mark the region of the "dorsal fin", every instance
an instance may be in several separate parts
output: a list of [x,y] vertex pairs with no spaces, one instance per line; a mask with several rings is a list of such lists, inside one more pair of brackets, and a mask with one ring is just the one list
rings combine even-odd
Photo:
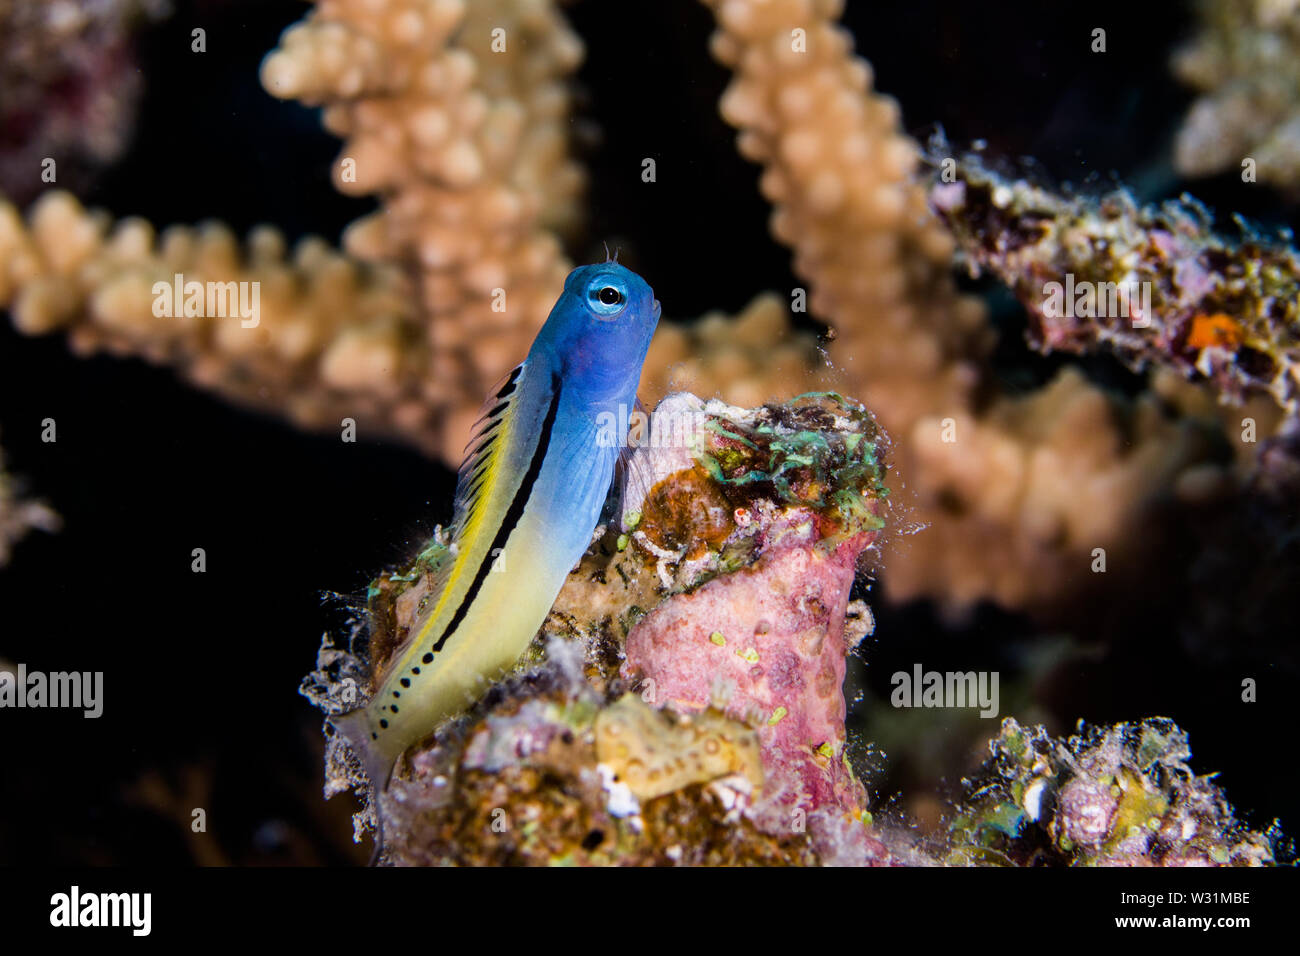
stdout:
[[439,536],[439,542],[451,546],[448,551],[438,553],[438,562],[429,568],[427,595],[431,600],[392,659],[396,659],[416,636],[423,625],[437,614],[449,587],[462,567],[466,550],[471,549],[476,520],[485,507],[494,477],[500,478],[499,472],[509,438],[510,421],[523,385],[523,377],[527,364],[525,360],[494,386],[483,406],[483,412],[472,430],[458,474],[452,521]]
[[466,447],[465,458],[458,472],[454,514],[451,529],[453,541],[459,541],[482,506],[491,478],[490,472],[499,458],[498,451],[504,447],[509,416],[521,389],[521,379],[526,369],[527,361],[517,366],[495,386],[483,406],[483,412],[472,432]]

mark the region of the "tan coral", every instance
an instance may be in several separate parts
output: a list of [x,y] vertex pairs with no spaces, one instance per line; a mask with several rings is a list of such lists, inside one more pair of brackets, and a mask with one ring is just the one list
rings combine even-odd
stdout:
[[1095,549],[1104,549],[1110,568],[1135,548],[1130,529],[1144,511],[1168,501],[1176,478],[1205,454],[1205,442],[1195,427],[1167,419],[1151,397],[1124,411],[1074,369],[1065,369],[1045,388],[1024,398],[999,400],[983,417],[957,416],[948,425],[934,418],[918,420],[911,436],[918,499],[937,504],[921,514],[935,526],[909,538],[888,556],[891,593],[902,598],[934,593],[936,582],[943,581],[943,595],[950,606],[966,606],[986,599],[1011,607],[1037,606],[1079,587],[1097,568]]
[[[345,140],[334,175],[341,191],[378,197],[381,209],[348,227],[342,255],[318,240],[306,240],[289,256],[274,230],[257,230],[242,247],[222,226],[169,229],[160,236],[138,219],[112,225],[60,193],[45,197],[23,222],[12,207],[0,206],[0,300],[25,332],[67,330],[74,349],[138,355],[177,366],[195,383],[309,426],[337,428],[343,418],[356,418],[363,434],[389,430],[454,464],[489,385],[523,356],[569,268],[555,236],[576,220],[582,173],[566,154],[567,77],[581,57],[581,46],[548,0],[322,0],[263,63],[263,82],[273,94],[324,106],[324,125]],[[953,240],[930,214],[915,172],[918,148],[901,130],[897,103],[871,90],[871,67],[853,54],[838,0],[705,0],[719,18],[712,50],[736,73],[720,104],[744,155],[763,165],[761,192],[774,203],[772,233],[791,247],[812,314],[832,326],[828,369],[812,334],[794,328],[786,293],[758,298],[734,321],[715,313],[688,327],[663,323],[647,360],[643,394],[651,402],[672,388],[686,388],[747,406],[813,389],[837,388],[873,408],[894,438],[900,507],[927,530],[892,550],[886,585],[892,597],[930,596],[961,604],[988,597],[1013,604],[1050,595],[1060,578],[1041,572],[1045,562],[1087,560],[1074,550],[1159,497],[1188,457],[1175,429],[1153,426],[1142,433],[1143,448],[1075,460],[1077,482],[1115,491],[1080,528],[1070,524],[1077,497],[1058,465],[1074,419],[1051,420],[1048,409],[1083,408],[1102,448],[1117,449],[1126,405],[1074,380],[1065,405],[1049,397],[988,401],[984,362],[993,338],[978,300],[956,293],[950,275]],[[249,280],[261,283],[262,318],[255,330],[229,320],[154,317],[151,285],[178,272],[199,282]],[[934,455],[934,428],[948,418],[968,424],[971,441]],[[990,540],[1005,542],[1006,561],[986,560]],[[1197,470],[1184,484],[1193,491],[1214,483]],[[1142,481],[1136,462],[1159,462]],[[1106,485],[1115,467],[1127,477]]]
[[813,335],[795,330],[790,312],[781,298],[772,292],[758,295],[735,317],[712,311],[691,325],[662,323],[653,340],[644,367],[639,396],[650,406],[673,391],[689,391],[711,397],[720,397],[728,403],[748,408],[819,388],[825,377],[824,361]]
[[[401,431],[416,442],[435,449],[439,436],[434,409],[422,404],[419,388],[429,359],[420,348],[406,280],[395,268],[366,266],[334,251],[318,239],[306,239],[288,256],[280,233],[263,226],[242,247],[225,226],[173,227],[156,236],[152,227],[137,218],[112,224],[105,216],[88,212],[68,193],[52,192],[36,202],[25,223],[12,206],[0,202],[0,307],[8,307],[17,329],[32,335],[66,330],[73,349],[83,354],[99,350],[175,365],[192,380],[243,404],[284,413],[300,426],[337,428],[344,417],[363,419],[386,431]],[[228,309],[226,316],[163,315],[178,273],[186,283],[257,283],[259,313],[248,320]],[[404,406],[421,405],[419,416],[400,417]]]
[[1300,4],[1295,0],[1200,0],[1197,8],[1202,30],[1189,42],[1175,51],[1170,64],[1176,76],[1201,94],[1193,104],[1175,138],[1173,154],[1174,167],[1184,176],[1199,177],[1233,170],[1243,174],[1245,160],[1253,160],[1253,172],[1258,181],[1292,189],[1300,185],[1300,37]]
[[[978,299],[958,294],[950,277],[954,240],[928,210],[925,191],[915,177],[919,148],[902,131],[897,103],[871,90],[871,67],[853,54],[851,38],[838,24],[842,0],[703,0],[717,15],[714,55],[736,73],[720,104],[724,118],[739,129],[738,149],[764,167],[759,187],[773,204],[772,233],[793,250],[795,273],[808,282],[811,311],[834,328],[828,358],[840,370],[817,378],[854,396],[874,411],[893,437],[898,507],[924,531],[896,540],[883,560],[886,592],[894,600],[931,596],[954,608],[989,599],[1019,608],[1052,599],[1088,565],[1092,547],[1126,547],[1119,529],[1161,498],[1180,471],[1195,461],[1195,444],[1147,403],[1134,410],[1070,373],[1036,396],[989,401],[979,392],[993,335]],[[702,340],[691,368],[709,371],[728,367],[714,358],[725,349]],[[1140,422],[1135,449],[1125,448],[1121,422],[1130,415]],[[950,418],[963,439],[942,444],[941,430]],[[695,390],[724,386],[701,375]],[[1094,431],[1076,447],[1081,426]]]
[[[363,433],[393,432],[450,462],[458,462],[476,410],[493,382],[521,359],[557,296],[569,267],[554,232],[575,222],[583,176],[566,151],[568,96],[563,81],[581,59],[582,46],[547,0],[323,0],[303,22],[290,28],[262,66],[262,80],[272,94],[323,106],[325,126],[346,140],[334,172],[336,185],[347,194],[377,194],[383,206],[346,229],[343,255],[318,240],[306,240],[286,259],[283,240],[269,229],[253,234],[244,249],[222,226],[170,229],[156,240],[149,225],[134,219],[114,225],[62,193],[49,193],[32,209],[25,225],[13,207],[0,204],[0,306],[9,306],[19,329],[32,335],[65,330],[79,353],[102,349],[176,365],[190,379],[238,401],[287,414],[298,425],[335,428],[343,418],[357,419]],[[178,274],[197,282],[251,281],[260,284],[262,321],[251,331],[225,319],[154,317],[152,284]]]
[[[565,149],[569,97],[563,81],[582,58],[582,45],[547,0],[499,0],[469,4],[463,0],[326,0],[304,21],[290,28],[262,68],[263,85],[274,95],[324,106],[325,127],[345,140],[334,174],[335,185],[346,194],[379,196],[383,208],[348,227],[344,247],[364,261],[408,263],[416,277],[423,336],[432,354],[423,397],[448,422],[439,451],[447,461],[457,462],[474,413],[493,382],[521,359],[549,311],[571,266],[551,230],[572,225],[584,176]],[[330,362],[330,371],[368,376],[381,366],[368,333],[346,364]]]
[[814,315],[834,325],[833,362],[844,367],[857,387],[857,396],[893,428],[921,414],[964,404],[976,378],[965,362],[988,347],[990,339],[978,301],[956,295],[949,275],[953,241],[929,213],[924,191],[911,180],[918,158],[917,146],[900,130],[898,106],[892,99],[870,92],[871,72],[865,61],[852,55],[850,35],[835,22],[843,5],[836,0],[705,0],[716,12],[721,30],[713,38],[714,54],[736,72],[719,106],[725,119],[740,130],[738,145],[743,155],[764,165],[760,189],[775,206],[771,222],[773,235],[793,248],[795,272],[810,283],[809,304]]

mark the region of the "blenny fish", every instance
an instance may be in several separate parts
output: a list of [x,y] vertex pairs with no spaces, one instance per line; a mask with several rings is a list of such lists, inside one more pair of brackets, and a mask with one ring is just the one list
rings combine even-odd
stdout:
[[642,366],[661,311],[649,285],[638,275],[613,261],[574,269],[527,356],[492,394],[470,440],[458,478],[451,529],[452,555],[435,573],[428,612],[379,674],[372,698],[361,708],[330,720],[362,761],[376,794],[386,787],[399,754],[473,701],[485,684],[513,666],[537,633],[569,574],[588,548],[612,482],[624,435],[607,435],[609,421],[626,421],[634,405]]

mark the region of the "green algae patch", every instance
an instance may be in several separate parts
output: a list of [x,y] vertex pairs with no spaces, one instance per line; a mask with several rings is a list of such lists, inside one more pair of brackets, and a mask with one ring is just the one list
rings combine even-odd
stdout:
[[695,460],[734,508],[743,508],[759,496],[783,505],[803,506],[815,510],[831,535],[880,530],[885,524],[880,505],[889,493],[884,481],[886,439],[873,418],[862,406],[834,392],[806,393],[785,404],[764,406],[746,420],[710,415],[702,431],[704,439]]

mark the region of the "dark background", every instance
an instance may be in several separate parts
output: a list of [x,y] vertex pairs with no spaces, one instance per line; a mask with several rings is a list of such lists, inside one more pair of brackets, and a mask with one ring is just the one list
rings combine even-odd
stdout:
[[[349,800],[320,801],[320,718],[295,691],[325,630],[342,626],[343,614],[327,592],[355,595],[377,571],[405,559],[450,512],[451,472],[396,444],[303,434],[280,421],[234,409],[137,360],[72,358],[60,337],[24,339],[0,316],[0,433],[10,469],[64,516],[61,534],[32,533],[0,575],[0,657],[40,670],[104,670],[104,716],[96,721],[58,710],[0,714],[0,862],[339,863],[367,857],[350,843]],[[914,0],[905,4],[850,3],[846,19],[882,90],[900,99],[907,129],[923,139],[939,123],[956,145],[983,138],[992,156],[1034,156],[1057,181],[1118,174],[1146,200],[1174,196],[1187,187],[1213,206],[1271,223],[1296,222],[1295,207],[1265,187],[1244,187],[1235,175],[1190,185],[1168,170],[1168,142],[1192,96],[1168,75],[1167,55],[1193,26],[1183,4],[1009,2],[992,5]],[[690,0],[585,0],[566,11],[586,44],[575,128],[590,175],[587,234],[569,248],[576,260],[591,260],[606,238],[651,282],[670,319],[741,308],[758,290],[793,287],[788,253],[770,238],[755,167],[740,158],[715,106],[728,75],[706,55],[712,15]],[[1002,668],[1006,680],[1030,672],[1029,651],[1057,638],[1101,648],[1070,680],[1037,684],[1035,706],[1062,733],[1078,718],[1107,722],[1165,714],[1190,731],[1198,771],[1222,770],[1220,782],[1253,826],[1298,820],[1294,760],[1273,750],[1291,735],[1294,658],[1261,673],[1259,648],[1238,647],[1232,634],[1209,656],[1162,628],[1158,609],[1182,598],[1159,576],[1107,595],[1105,612],[1058,631],[986,607],[960,626],[945,625],[930,606],[882,607],[852,722],[864,746],[893,671],[923,660],[927,668]],[[177,2],[177,15],[142,32],[137,51],[146,86],[134,144],[81,198],[116,215],[141,214],[159,226],[220,217],[241,235],[258,222],[274,222],[292,239],[315,232],[335,241],[342,226],[373,205],[336,195],[327,174],[338,148],[310,109],[274,100],[259,87],[256,68],[281,31],[307,10],[297,1]],[[1018,387],[1035,387],[1065,360],[1036,357],[1022,345],[1018,307],[983,285],[1003,332],[998,371]],[[936,789],[915,772],[928,762],[902,751],[870,783],[882,802],[906,788]],[[1134,392],[1142,382],[1106,358],[1088,360],[1089,372],[1114,387]],[[1261,703],[1237,704],[1242,673],[1259,679]],[[207,809],[208,834],[189,832],[189,807]],[[1109,53],[1088,52],[1093,27],[1106,27]],[[190,53],[192,27],[207,28],[208,53]],[[657,158],[658,183],[640,183],[642,157]],[[1289,607],[1271,609],[1281,635],[1294,630]],[[58,443],[40,443],[40,421],[57,419]],[[190,572],[192,548],[207,549],[207,573]],[[946,765],[958,774],[971,755],[954,754]]]

